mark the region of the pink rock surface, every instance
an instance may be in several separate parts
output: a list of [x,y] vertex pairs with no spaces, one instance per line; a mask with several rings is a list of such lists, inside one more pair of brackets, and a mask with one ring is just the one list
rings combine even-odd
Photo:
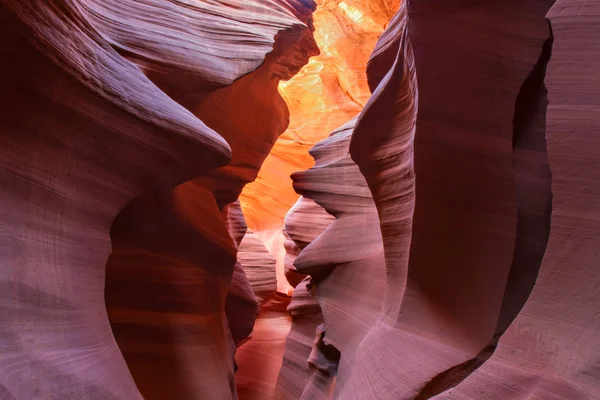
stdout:
[[368,66],[369,81],[373,94],[357,121],[350,146],[350,152],[371,190],[379,217],[385,257],[385,290],[383,295],[383,307],[378,321],[372,325],[347,362],[354,367],[350,368],[344,384],[336,387],[337,398],[352,399],[359,393],[363,399],[399,398],[399,393],[404,393],[400,377],[407,378],[407,374],[399,374],[398,364],[405,361],[399,359],[402,347],[413,352],[418,348],[409,345],[395,327],[403,291],[408,260],[414,199],[413,142],[415,129],[417,93],[416,78],[412,48],[408,39],[406,3],[402,3],[400,9],[380,39]]
[[[228,93],[247,90],[261,100],[250,112],[277,102],[277,80],[295,73],[312,51],[298,56],[294,44],[311,36],[304,23],[311,13],[311,2],[246,2],[189,4],[168,2],[4,1],[0,10],[3,54],[8,58],[2,64],[3,143],[1,151],[2,207],[5,237],[1,275],[6,298],[2,307],[2,368],[0,393],[4,398],[129,399],[141,398],[138,388],[149,398],[229,398],[235,396],[229,331],[224,318],[224,302],[235,261],[235,250],[214,194],[219,185],[181,185],[171,192],[169,188],[227,163],[235,146],[237,162],[247,164],[248,159],[230,133],[214,122],[209,122],[222,136],[205,124],[228,99]],[[285,104],[274,108],[274,118],[266,118],[270,137],[245,148],[254,155],[251,169],[257,171],[268,149],[261,150],[286,128]],[[107,297],[114,329],[138,386],[134,384],[109,328],[104,301],[104,267],[110,251],[109,231],[114,217],[128,204],[112,228],[114,251],[108,267]],[[244,77],[233,85],[207,95],[196,90],[228,84],[262,64],[262,71]],[[234,201],[244,183],[234,184],[219,200],[232,196]],[[169,96],[159,89],[123,56],[135,61]],[[269,59],[263,64],[278,32],[285,30]],[[223,32],[248,32],[240,40]],[[242,166],[241,181],[249,179]]]
[[332,393],[335,377],[309,365],[308,361],[314,349],[317,328],[323,323],[322,312],[314,294],[308,287],[311,280],[305,273],[299,272],[293,264],[298,254],[324,231],[335,218],[312,200],[308,198],[301,196],[285,217],[285,227],[283,232],[286,237],[285,246],[286,250],[285,265],[286,277],[291,285],[295,288],[289,306],[287,310],[292,318],[291,328],[287,337],[281,368],[278,376],[275,394],[275,399],[313,399],[326,398]]
[[[253,223],[271,230],[249,231],[238,199],[245,185],[255,180],[266,157],[290,122],[290,112],[279,91],[279,81],[291,78],[319,51],[312,32],[313,0],[141,0],[1,0],[0,5],[0,106],[0,375],[0,400],[130,400],[199,399],[366,400],[429,399],[551,400],[600,399],[597,246],[600,195],[598,57],[600,0],[405,1],[382,34],[365,69],[371,98],[362,90],[352,109],[360,113],[310,150],[315,166],[292,176],[295,191],[302,196],[286,216],[283,234],[271,227],[283,214],[267,204],[287,204],[292,195],[256,206]],[[371,41],[397,0],[381,0],[368,12],[359,12],[358,2],[321,2],[340,25],[317,36],[346,29],[345,19],[362,22]],[[284,264],[287,281],[295,288],[291,298],[275,290],[287,287],[275,267]],[[333,104],[346,83],[330,80]],[[330,48],[323,60],[353,53]],[[285,163],[303,165],[304,155]],[[286,254],[276,252],[284,236]],[[343,36],[360,38],[362,29]],[[306,142],[289,154],[301,154]],[[347,63],[357,69],[358,57]]]
[[598,208],[598,159],[595,153],[598,145],[594,133],[600,130],[596,116],[600,100],[593,86],[597,78],[598,59],[593,57],[595,44],[588,39],[600,35],[599,25],[595,16],[600,8],[599,2],[571,1],[557,1],[548,13],[554,38],[554,43],[545,81],[548,91],[547,129],[546,133],[548,160],[552,174],[552,216],[549,240],[536,284],[523,309],[500,340],[498,347],[489,361],[453,390],[437,397],[457,399],[591,399],[600,397],[599,375],[596,371],[599,327],[597,318],[599,303],[596,293],[599,282],[595,263],[599,237],[597,220]]
[[298,271],[294,264],[296,258],[305,247],[306,247],[326,229],[336,218],[328,213],[319,205],[309,198],[301,196],[285,217],[285,226],[282,232],[286,238],[284,245],[286,249],[285,268],[286,277],[290,284],[295,288],[307,275]]
[[275,386],[281,366],[286,344],[286,339],[290,330],[291,320],[290,315],[285,311],[291,299],[286,295],[277,293],[265,299],[262,305],[260,313],[255,325],[251,340],[243,344],[236,353],[236,363],[239,368],[235,375],[238,393],[240,400],[253,400],[274,399]]
[[[304,196],[310,197],[336,218],[326,230],[301,252],[294,263],[298,271],[310,274],[315,285],[315,294],[322,311],[325,323],[323,327],[325,343],[332,345],[345,356],[340,363],[336,386],[336,391],[345,384],[350,367],[348,363],[362,339],[377,320],[381,309],[385,287],[385,268],[382,242],[377,211],[366,182],[356,165],[350,157],[349,148],[356,119],[354,119],[332,133],[329,138],[316,145],[311,151],[315,161],[315,168],[293,175],[295,190]],[[368,277],[367,285],[363,277]]]
[[[255,321],[259,312],[260,305],[246,274],[245,270],[239,261],[239,255],[236,261],[231,279],[229,290],[225,303],[225,309],[228,326],[232,336],[233,341],[237,347],[251,335]],[[227,226],[231,237],[238,252],[240,244],[247,232],[247,226],[240,205],[239,200],[228,205],[223,211],[223,217],[227,222]]]

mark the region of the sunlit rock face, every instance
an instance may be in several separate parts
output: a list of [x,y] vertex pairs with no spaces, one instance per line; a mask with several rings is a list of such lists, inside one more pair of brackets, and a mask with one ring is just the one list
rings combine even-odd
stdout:
[[[348,363],[360,342],[375,323],[381,310],[385,285],[385,267],[382,241],[376,207],[366,182],[350,155],[349,147],[356,122],[356,118],[331,133],[330,137],[316,145],[311,151],[316,163],[313,168],[293,175],[294,187],[298,193],[312,199],[335,218],[320,235],[304,246],[308,232],[314,232],[315,222],[321,219],[314,207],[306,207],[303,214],[296,205],[286,219],[294,220],[294,224],[286,223],[286,234],[297,239],[298,243],[303,249],[294,261],[294,274],[307,274],[309,278],[296,287],[290,308],[293,318],[293,322],[279,382],[281,398],[305,398],[326,399],[336,390],[343,386],[351,367]],[[307,354],[307,347],[304,343],[311,343],[312,347]],[[345,356],[341,361],[340,352]],[[297,362],[303,358],[304,363]]]
[[307,152],[319,141],[325,138],[332,131],[345,123],[360,112],[371,94],[366,80],[366,64],[377,40],[398,8],[399,0],[352,0],[342,1],[318,0],[314,17],[314,38],[320,50],[320,55],[313,57],[305,68],[291,80],[280,83],[280,91],[290,110],[290,126],[278,140],[263,165],[256,181],[246,186],[241,198],[242,205],[248,225],[254,231],[281,229],[285,215],[298,198],[292,187],[290,176],[293,172],[305,170],[313,165],[313,159]]
[[[278,82],[298,72],[317,51],[310,27],[311,8],[301,9],[295,17],[298,25],[277,34],[273,48],[260,67],[225,87],[211,91],[187,93],[180,98],[177,92],[170,93],[174,99],[182,101],[194,114],[225,139],[231,148],[232,158],[228,164],[178,186],[170,192],[143,196],[128,205],[116,218],[112,228],[113,252],[107,265],[106,292],[107,306],[114,333],[138,387],[146,399],[183,398],[228,398],[236,396],[234,373],[234,348],[244,342],[244,334],[250,327],[255,313],[246,313],[254,304],[232,300],[248,299],[236,294],[238,288],[229,284],[243,284],[246,278],[259,300],[275,290],[275,269],[264,262],[270,258],[256,259],[258,246],[265,252],[263,244],[248,231],[237,247],[231,237],[229,222],[223,218],[224,207],[236,201],[245,184],[253,180],[274,143],[288,125],[289,111],[278,91]],[[241,256],[236,257],[237,251],[254,253],[253,265]],[[235,318],[236,305],[243,308],[236,313],[243,319]],[[134,286],[136,290],[127,292],[126,285]],[[152,229],[147,228],[146,221],[152,221]],[[253,239],[255,249],[247,249]],[[240,273],[236,259],[245,272]],[[161,362],[147,362],[154,358]]]
[[[316,3],[309,0],[140,0],[4,0],[0,2],[0,110],[0,400],[151,400],[176,399],[395,400],[399,399],[584,400],[600,398],[598,265],[600,197],[600,98],[598,86],[599,0],[415,0],[396,2],[323,1],[312,20]],[[296,195],[272,182],[299,168],[291,177]],[[248,224],[238,200],[247,182],[260,180],[242,196]],[[308,146],[315,163],[303,159]]]

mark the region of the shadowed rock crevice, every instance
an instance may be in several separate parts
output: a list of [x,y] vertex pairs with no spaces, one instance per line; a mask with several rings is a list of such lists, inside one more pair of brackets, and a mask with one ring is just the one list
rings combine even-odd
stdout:
[[516,101],[513,125],[513,164],[518,207],[517,231],[512,265],[509,274],[496,330],[496,334],[502,334],[521,310],[534,286],[549,238],[552,207],[552,197],[551,188],[552,176],[548,162],[546,144],[546,112],[548,107],[547,90],[544,82],[548,63],[551,57],[553,38],[549,37],[544,44],[540,57],[534,68],[523,84]]
[[443,392],[456,386],[487,361],[491,356],[496,348],[499,337],[499,335],[474,358],[461,364],[451,368],[439,374],[426,384],[414,400],[427,400]]
[[500,337],[517,315],[526,301],[534,285],[547,243],[550,229],[551,205],[551,175],[547,160],[545,135],[546,129],[547,92],[544,82],[546,68],[551,56],[552,36],[544,42],[539,59],[523,83],[515,102],[515,112],[513,122],[513,164],[518,207],[517,232],[513,260],[509,274],[494,338],[476,357],[439,374],[424,387],[415,400],[423,400],[428,399],[458,385],[492,356]]

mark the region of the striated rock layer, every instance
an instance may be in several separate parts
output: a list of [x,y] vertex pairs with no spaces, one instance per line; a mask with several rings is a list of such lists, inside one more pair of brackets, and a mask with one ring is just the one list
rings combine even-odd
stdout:
[[[377,208],[385,254],[386,289],[380,318],[355,347],[353,334],[361,335],[359,327],[338,335],[357,311],[351,300],[342,295],[349,281],[334,278],[337,263],[352,257],[353,241],[343,235],[357,228],[339,232],[328,242],[327,233],[345,218],[339,218],[295,258],[296,271],[310,273],[323,314],[324,339],[342,351],[333,398],[355,399],[442,398],[597,398],[597,374],[593,373],[594,323],[592,312],[597,302],[585,293],[593,288],[594,276],[586,260],[587,246],[593,246],[594,190],[592,153],[595,145],[586,133],[595,130],[594,120],[586,114],[598,108],[589,89],[592,69],[573,69],[585,61],[573,56],[573,48],[581,49],[581,58],[591,42],[575,32],[586,32],[586,37],[598,36],[591,14],[596,4],[559,2],[549,14],[556,36],[553,57],[548,70],[548,93],[543,83],[553,41],[544,17],[552,2],[546,1],[486,3],[476,7],[467,4],[414,2],[409,3],[410,29],[406,24],[406,4],[381,38],[369,64],[368,77],[374,93],[355,126],[350,151],[370,187]],[[316,174],[310,179],[296,174],[296,190],[309,197],[327,188],[331,199],[341,175]],[[417,96],[409,36],[414,44],[419,84],[419,116],[415,121]],[[326,302],[321,298],[328,283],[338,291]],[[416,121],[415,160],[413,164],[411,140]],[[367,280],[360,289],[367,292],[378,284]],[[330,396],[322,390],[316,398]],[[347,317],[336,320],[335,312]],[[356,225],[366,230],[368,222]]]
[[283,232],[286,237],[285,246],[286,250],[285,267],[286,278],[294,288],[290,304],[287,309],[292,318],[292,323],[286,341],[282,364],[277,381],[275,395],[277,399],[321,398],[329,396],[332,392],[335,376],[330,374],[328,369],[320,370],[309,363],[313,352],[319,354],[317,346],[322,342],[316,333],[318,328],[324,323],[321,309],[311,289],[311,278],[296,269],[294,262],[299,253],[323,232],[335,218],[312,200],[301,196],[285,218],[285,227]]
[[[241,344],[253,322],[247,312],[255,307],[247,296],[228,296],[240,291],[236,286],[230,287],[235,268],[237,250],[221,213],[226,205],[236,200],[244,186],[255,178],[265,157],[288,123],[289,112],[277,89],[279,80],[289,78],[301,68],[316,51],[311,29],[285,31],[278,36],[273,50],[257,70],[239,79],[229,86],[210,92],[196,92],[193,96],[173,97],[185,103],[193,113],[227,140],[232,150],[232,161],[227,165],[179,186],[162,196],[144,196],[131,203],[116,219],[112,229],[113,253],[107,266],[106,298],[114,334],[140,390],[146,399],[183,398],[206,398],[223,399],[236,397],[233,356],[235,344]],[[233,283],[247,294],[244,275],[238,272]],[[254,290],[260,278],[252,275],[239,261]],[[236,313],[244,315],[243,320],[235,317],[235,304],[244,307]],[[309,11],[296,22],[307,22],[311,16]],[[125,286],[135,287],[134,291],[126,291]],[[266,285],[262,291],[274,290]],[[239,249],[245,246],[242,238]],[[144,221],[152,221],[148,228]]]
[[[372,398],[392,398],[416,396],[426,383],[445,371],[473,359],[492,341],[497,327],[508,276],[514,260],[518,211],[513,168],[513,146],[515,105],[523,83],[535,66],[549,33],[544,17],[550,3],[544,1],[487,3],[479,8],[444,2],[436,3],[409,2],[409,35],[415,49],[415,61],[419,85],[419,111],[415,143],[416,203],[406,287],[395,322],[390,338],[403,355],[407,349],[416,349],[396,360],[389,374],[379,375],[385,381],[410,369],[392,393],[376,395]],[[457,94],[453,96],[440,96],[440,92]],[[441,12],[448,18],[438,18]],[[393,353],[388,346],[386,354]]]
[[305,170],[313,165],[313,160],[308,151],[319,141],[326,138],[328,133],[344,124],[362,110],[370,95],[365,72],[367,62],[377,40],[399,7],[400,0],[316,0],[317,8],[314,14],[315,39],[320,49],[320,54],[312,58],[307,66],[291,80],[280,83],[280,92],[291,110],[290,124],[285,133],[279,138],[265,162],[255,182],[248,185],[243,192],[241,199],[249,227],[255,231],[281,229],[284,217],[298,198],[298,194],[294,192],[290,175],[295,172]]
[[227,162],[231,154],[227,143],[198,119],[155,87],[141,72],[110,48],[100,32],[92,25],[86,12],[72,3],[58,5],[52,1],[3,1],[0,8],[2,61],[0,78],[3,91],[0,97],[4,114],[0,121],[2,136],[0,178],[3,191],[0,197],[3,226],[0,276],[2,301],[0,309],[2,352],[0,363],[0,396],[9,399],[59,398],[64,399],[142,399],[111,333],[104,303],[104,270],[110,247],[109,231],[113,218],[130,200],[147,191],[172,186]]
[[[598,399],[598,275],[596,265],[599,234],[598,75],[599,0],[447,1],[406,0],[383,32],[399,1],[320,1],[313,30],[313,0],[185,1],[135,0],[1,0],[0,5],[0,105],[0,219],[2,223],[0,246],[0,400],[58,399],[360,399]],[[316,165],[293,176],[295,193],[272,182],[312,163],[304,151],[336,126],[342,125],[310,151]],[[292,299],[277,292],[277,264],[285,264],[285,276],[294,288]],[[303,195],[285,217],[285,259],[277,252],[283,215],[299,194]],[[364,73],[366,52],[381,33]],[[296,79],[280,86],[308,64]],[[257,184],[238,196],[259,175]]]
[[482,367],[454,389],[437,397],[457,399],[526,399],[530,398],[551,399],[592,399],[600,396],[599,376],[597,371],[598,325],[598,271],[595,263],[599,237],[598,224],[599,169],[597,153],[598,143],[596,134],[600,129],[597,116],[600,102],[596,84],[599,63],[594,42],[590,38],[600,36],[600,25],[597,17],[600,6],[599,2],[567,1],[558,0],[548,13],[554,37],[554,43],[545,81],[548,92],[547,128],[546,133],[548,161],[552,174],[552,214],[549,238],[537,281],[525,305],[510,327],[501,338],[494,354]]
[[[5,288],[1,310],[3,355],[0,361],[0,394],[3,398],[126,399],[147,398],[234,398],[232,339],[225,313],[225,303],[234,269],[236,250],[220,210],[236,199],[244,184],[254,178],[274,141],[287,127],[287,109],[277,90],[278,80],[291,78],[316,50],[307,23],[315,4],[307,1],[194,3],[147,1],[5,1],[1,3],[2,48],[6,61],[2,63],[3,108],[1,161],[3,240],[1,281]],[[110,251],[109,228],[113,239],[113,253],[107,266],[106,298],[115,335],[128,363],[127,367],[110,330],[104,302],[105,263]],[[227,163],[232,156],[232,164],[188,183],[172,187]],[[145,74],[123,57],[138,64]]]

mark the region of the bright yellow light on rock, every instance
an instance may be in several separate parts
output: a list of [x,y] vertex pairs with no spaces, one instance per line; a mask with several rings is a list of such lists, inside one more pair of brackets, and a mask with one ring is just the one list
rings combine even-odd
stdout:
[[362,22],[363,18],[363,13],[358,10],[357,8],[349,6],[346,2],[339,2],[338,7],[344,11],[346,16],[352,20],[356,23],[359,24]]
[[366,80],[366,64],[378,38],[398,8],[401,0],[317,0],[317,9],[313,16],[314,38],[321,52],[320,56],[312,57],[306,66],[290,80],[280,82],[279,91],[286,102],[290,112],[290,123],[286,132],[281,136],[265,161],[256,181],[246,186],[240,198],[249,229],[255,231],[281,229],[285,215],[298,198],[293,189],[290,174],[312,167],[314,161],[308,152],[316,143],[327,137],[329,133],[358,114],[371,95]]
[[278,278],[278,290],[286,292],[287,282],[282,280],[284,250],[281,230],[285,215],[299,196],[294,192],[290,175],[294,172],[310,168],[314,162],[308,152],[316,143],[325,138],[336,128],[344,124],[360,112],[371,94],[366,81],[366,64],[378,38],[399,7],[400,0],[316,0],[318,6],[313,16],[315,29],[314,38],[322,54],[310,59],[309,63],[292,79],[280,82],[279,91],[286,102],[290,112],[290,123],[288,129],[279,139],[264,163],[255,182],[247,185],[240,198],[248,227],[262,237],[273,256],[277,259]]

